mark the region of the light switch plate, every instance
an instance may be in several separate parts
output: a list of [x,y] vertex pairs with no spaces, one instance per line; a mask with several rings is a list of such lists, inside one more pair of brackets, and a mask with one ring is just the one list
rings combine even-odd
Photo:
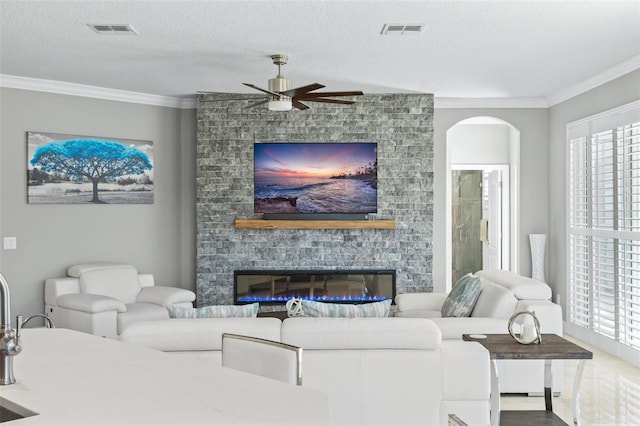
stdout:
[[5,250],[15,250],[17,247],[17,241],[16,237],[4,237],[3,240],[3,246]]

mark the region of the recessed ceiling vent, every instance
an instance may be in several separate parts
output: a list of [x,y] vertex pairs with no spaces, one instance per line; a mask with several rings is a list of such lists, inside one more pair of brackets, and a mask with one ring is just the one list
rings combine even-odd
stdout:
[[410,35],[419,35],[422,31],[425,25],[421,24],[385,24],[382,29],[381,35],[401,35],[405,36]]
[[102,35],[107,34],[116,35],[114,34],[127,35],[138,35],[137,31],[129,24],[86,24],[97,33]]

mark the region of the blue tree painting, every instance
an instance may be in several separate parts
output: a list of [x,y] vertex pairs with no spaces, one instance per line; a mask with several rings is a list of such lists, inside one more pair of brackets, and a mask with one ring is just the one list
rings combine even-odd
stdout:
[[[47,202],[80,202],[103,203],[107,202],[126,203],[148,203],[148,193],[153,191],[152,181],[148,172],[154,168],[148,154],[131,143],[126,144],[111,140],[92,138],[72,138],[61,141],[55,141],[37,146],[29,162],[32,168],[29,172],[30,198],[38,193],[30,187],[43,186],[46,190],[39,192],[49,198]],[[29,133],[30,143],[36,138],[36,134]],[[149,143],[141,145],[149,147]],[[90,189],[86,186],[90,183]],[[102,199],[108,196],[108,200]]]

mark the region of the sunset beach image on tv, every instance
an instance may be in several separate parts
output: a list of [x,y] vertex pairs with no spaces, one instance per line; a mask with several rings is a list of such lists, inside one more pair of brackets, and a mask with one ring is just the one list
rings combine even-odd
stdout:
[[302,214],[307,213],[331,214],[372,213],[377,212],[377,143],[255,143],[254,148],[254,208],[256,213]]

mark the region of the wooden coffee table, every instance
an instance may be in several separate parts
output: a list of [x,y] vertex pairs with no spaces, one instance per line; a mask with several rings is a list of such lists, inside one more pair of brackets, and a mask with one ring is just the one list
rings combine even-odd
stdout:
[[542,334],[542,344],[523,345],[517,342],[508,334],[487,334],[485,338],[479,338],[475,335],[463,334],[463,340],[479,342],[490,352],[491,366],[491,426],[500,426],[500,401],[499,380],[496,360],[544,360],[544,382],[545,410],[553,424],[557,424],[561,419],[552,413],[552,381],[551,364],[552,360],[579,359],[573,390],[573,423],[577,426],[579,419],[579,389],[585,361],[593,358],[593,353],[555,334]]

